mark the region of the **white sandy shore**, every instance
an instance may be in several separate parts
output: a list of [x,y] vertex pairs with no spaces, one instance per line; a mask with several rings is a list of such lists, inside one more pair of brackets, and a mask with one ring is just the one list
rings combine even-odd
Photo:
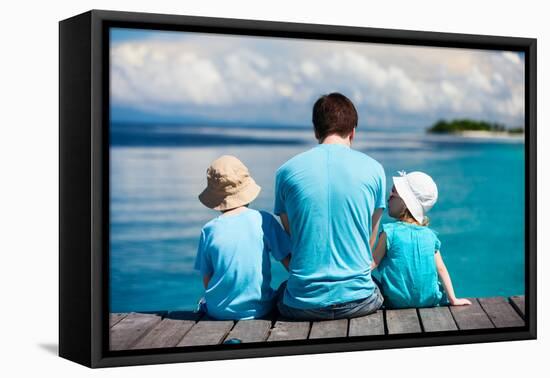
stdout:
[[464,137],[479,139],[501,139],[520,140],[524,140],[524,134],[513,134],[506,132],[482,131],[462,131],[454,134]]

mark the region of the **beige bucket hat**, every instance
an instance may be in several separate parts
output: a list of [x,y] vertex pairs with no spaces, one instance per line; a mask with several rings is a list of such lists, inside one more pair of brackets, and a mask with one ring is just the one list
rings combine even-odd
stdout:
[[215,210],[228,210],[248,204],[254,200],[260,192],[261,188],[253,179],[250,175],[248,168],[236,157],[229,155],[224,155],[214,161],[207,170],[207,186],[199,196],[199,200],[206,206]]

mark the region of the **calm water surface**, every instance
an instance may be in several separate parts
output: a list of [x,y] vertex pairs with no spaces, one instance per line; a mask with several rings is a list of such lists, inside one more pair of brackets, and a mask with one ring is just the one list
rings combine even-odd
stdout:
[[[274,171],[289,158],[316,145],[311,130],[288,127],[239,128],[235,127],[189,127],[142,125],[112,125],[111,138],[110,183],[111,203],[110,278],[111,312],[192,309],[204,291],[199,274],[192,269],[201,226],[220,213],[204,207],[196,198],[206,184],[205,172],[211,161],[223,154],[233,154],[245,163],[263,190],[251,207],[273,211]],[[490,296],[523,294],[524,285],[524,144],[519,142],[469,140],[458,137],[426,135],[422,132],[371,130],[359,130],[353,147],[374,157],[384,166],[388,180],[387,193],[391,188],[391,177],[399,170],[421,170],[431,175],[439,187],[439,201],[430,213],[431,227],[438,232],[442,243],[442,253],[459,296]],[[286,278],[286,271],[278,264],[273,264],[273,288]],[[385,215],[382,222],[393,221]]]

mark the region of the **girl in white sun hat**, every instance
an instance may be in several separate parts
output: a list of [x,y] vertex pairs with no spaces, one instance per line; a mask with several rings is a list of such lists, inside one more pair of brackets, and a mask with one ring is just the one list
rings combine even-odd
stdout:
[[378,243],[373,253],[373,269],[377,267],[380,274],[380,288],[384,296],[384,306],[389,308],[426,307],[450,304],[455,305],[468,305],[472,303],[468,300],[456,298],[451,279],[443,261],[440,251],[441,243],[435,232],[428,227],[429,220],[426,214],[436,203],[438,196],[437,186],[430,176],[421,172],[414,172],[407,174],[401,171],[399,177],[393,177],[393,185],[388,204],[389,215],[398,221],[382,225]]

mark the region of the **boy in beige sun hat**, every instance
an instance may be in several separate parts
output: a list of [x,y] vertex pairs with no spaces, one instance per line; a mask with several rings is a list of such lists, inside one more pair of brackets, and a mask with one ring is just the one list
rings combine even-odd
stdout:
[[240,160],[233,156],[228,155],[224,155],[214,161],[207,171],[207,186],[199,196],[199,200],[206,206],[215,210],[224,211],[239,208],[250,203],[257,197],[261,190],[249,173],[248,169]]
[[212,209],[221,211],[222,214],[208,222],[202,229],[194,268],[201,272],[205,288],[204,301],[201,307],[210,316],[217,319],[250,319],[262,317],[271,312],[275,303],[276,293],[270,286],[271,276],[270,254],[288,268],[290,256],[290,240],[288,235],[270,213],[251,209],[247,206],[259,195],[261,189],[251,176],[247,167],[234,156],[224,155],[214,161],[207,171],[207,186],[199,196],[201,203]]

